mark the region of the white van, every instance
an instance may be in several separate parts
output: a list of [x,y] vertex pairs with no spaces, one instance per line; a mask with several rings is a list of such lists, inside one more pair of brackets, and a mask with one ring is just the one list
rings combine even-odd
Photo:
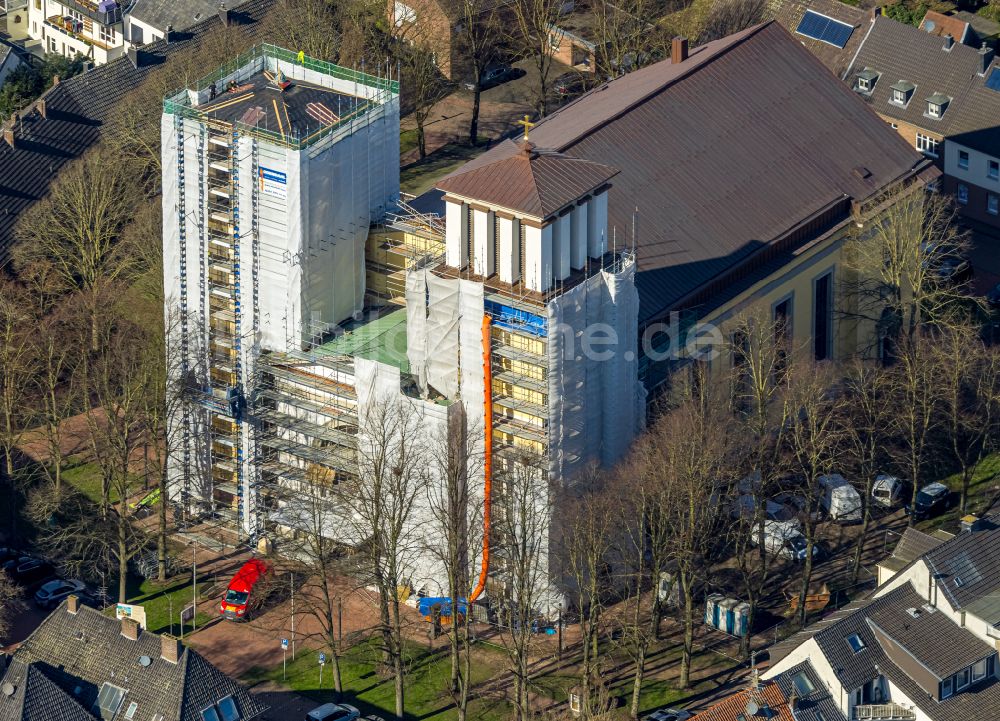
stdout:
[[822,476],[818,479],[821,493],[821,505],[831,519],[843,523],[849,523],[860,522],[862,518],[862,503],[861,496],[853,486],[840,474],[830,474]]
[[883,508],[891,508],[899,505],[902,501],[904,486],[903,482],[897,477],[885,474],[878,474],[872,486],[871,499],[873,504]]

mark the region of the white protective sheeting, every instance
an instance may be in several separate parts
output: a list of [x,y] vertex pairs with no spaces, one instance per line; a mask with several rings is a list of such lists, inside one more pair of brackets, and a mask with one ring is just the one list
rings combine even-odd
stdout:
[[638,379],[637,352],[638,296],[634,285],[635,262],[627,258],[618,272],[603,271],[551,301],[547,306],[548,329],[550,478],[556,482],[568,482],[590,463],[612,464],[619,460],[643,425],[645,393]]
[[412,338],[416,343],[425,343],[426,353],[427,383],[448,398],[455,398],[458,391],[459,337],[458,331],[459,323],[460,292],[457,280],[441,278],[433,273],[426,273],[426,281],[428,296],[428,309],[425,338]]
[[[426,285],[427,270],[423,269],[417,269],[407,272],[405,283],[405,299],[407,315],[406,325],[407,341],[407,358],[409,362],[411,372],[416,378],[419,386],[422,390],[427,388],[426,347],[427,320]],[[414,339],[421,339],[417,343]]]
[[471,432],[483,433],[485,411],[482,327],[484,315],[484,292],[482,283],[459,279],[459,342],[460,396],[465,403],[468,426]]

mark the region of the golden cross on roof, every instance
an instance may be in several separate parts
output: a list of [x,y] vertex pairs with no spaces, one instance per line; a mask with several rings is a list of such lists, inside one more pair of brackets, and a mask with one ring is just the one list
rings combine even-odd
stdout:
[[530,115],[525,115],[523,119],[515,123],[524,126],[524,140],[527,141],[529,136],[529,130],[537,124],[530,122]]

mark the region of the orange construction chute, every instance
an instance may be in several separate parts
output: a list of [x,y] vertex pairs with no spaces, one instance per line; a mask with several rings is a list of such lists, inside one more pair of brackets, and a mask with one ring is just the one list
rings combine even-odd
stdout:
[[484,591],[489,570],[490,548],[492,463],[493,430],[492,411],[491,327],[490,316],[485,315],[482,324],[482,341],[484,384],[484,513],[483,523],[484,529],[482,561],[478,582],[468,599],[470,603],[476,600]]

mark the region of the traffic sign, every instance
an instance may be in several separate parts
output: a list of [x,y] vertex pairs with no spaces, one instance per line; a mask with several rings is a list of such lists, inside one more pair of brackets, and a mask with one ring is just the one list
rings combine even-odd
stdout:
[[281,646],[282,650],[287,650],[289,646],[289,642],[287,638],[282,638],[281,641]]
[[323,666],[326,662],[326,654],[321,652],[319,655],[319,664]]

